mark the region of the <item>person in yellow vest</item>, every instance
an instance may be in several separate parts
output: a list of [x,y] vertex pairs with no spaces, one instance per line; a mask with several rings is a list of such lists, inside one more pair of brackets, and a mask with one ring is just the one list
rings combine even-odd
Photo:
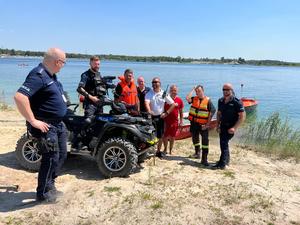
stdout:
[[137,88],[134,81],[133,71],[130,69],[126,69],[123,76],[118,77],[120,81],[117,86],[115,90],[115,100],[119,101],[124,103],[130,114],[137,114],[139,111],[139,104]]
[[[194,87],[186,97],[186,99],[191,105],[188,118],[191,123],[190,130],[192,134],[192,139],[195,150],[194,158],[200,158],[201,147],[199,134],[202,138],[202,151],[201,164],[205,166],[209,166],[207,159],[209,148],[209,131],[208,131],[211,120],[216,110],[210,98],[205,95],[203,86],[199,85]],[[194,91],[196,92],[196,96],[192,97]]]

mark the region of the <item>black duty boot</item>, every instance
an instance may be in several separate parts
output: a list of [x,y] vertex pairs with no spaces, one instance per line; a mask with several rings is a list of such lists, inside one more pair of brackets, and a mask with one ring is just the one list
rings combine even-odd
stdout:
[[201,163],[200,164],[204,166],[209,166],[209,164],[207,160],[208,152],[208,150],[206,149],[204,150],[202,150],[202,154]]

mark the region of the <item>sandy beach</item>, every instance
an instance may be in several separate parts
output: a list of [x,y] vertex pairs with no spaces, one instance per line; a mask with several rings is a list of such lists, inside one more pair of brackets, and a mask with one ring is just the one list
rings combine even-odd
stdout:
[[[99,172],[96,163],[92,158],[85,156],[73,156],[67,159],[57,183],[57,188],[65,193],[55,204],[41,204],[29,203],[35,199],[35,191],[37,179],[37,173],[27,171],[20,167],[15,158],[14,151],[17,139],[25,132],[25,120],[14,110],[0,112],[0,224],[121,224],[249,224],[300,224],[300,164],[296,164],[292,159],[282,161],[240,147],[237,142],[231,143],[232,163],[226,170],[212,170],[201,167],[198,160],[187,158],[194,152],[191,139],[176,142],[173,154],[163,159],[153,158],[148,159],[143,163],[138,171],[127,178],[104,179]],[[211,137],[209,162],[215,162],[219,156],[218,137]],[[14,185],[18,185],[18,191],[14,190]]]

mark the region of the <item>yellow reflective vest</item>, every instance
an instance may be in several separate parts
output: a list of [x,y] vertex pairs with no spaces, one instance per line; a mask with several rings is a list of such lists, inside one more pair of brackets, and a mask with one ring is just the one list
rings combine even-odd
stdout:
[[195,96],[193,99],[192,105],[191,105],[188,118],[189,120],[203,125],[204,123],[205,125],[208,121],[209,113],[210,113],[208,109],[209,97],[207,97],[205,96],[201,101],[198,96]]

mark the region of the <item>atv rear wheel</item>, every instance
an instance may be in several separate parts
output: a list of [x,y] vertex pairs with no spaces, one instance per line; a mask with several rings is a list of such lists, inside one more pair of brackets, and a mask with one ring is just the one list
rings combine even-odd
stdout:
[[39,153],[35,139],[28,138],[27,134],[23,134],[21,138],[18,140],[15,151],[16,156],[17,160],[21,165],[23,167],[26,169],[33,171],[38,171],[40,167],[41,156]]
[[111,138],[102,144],[98,151],[97,157],[97,161],[98,167],[100,171],[106,178],[115,177],[125,177],[134,171],[137,167],[138,158],[137,151],[133,144],[126,140],[120,138],[114,137],[116,138]]

